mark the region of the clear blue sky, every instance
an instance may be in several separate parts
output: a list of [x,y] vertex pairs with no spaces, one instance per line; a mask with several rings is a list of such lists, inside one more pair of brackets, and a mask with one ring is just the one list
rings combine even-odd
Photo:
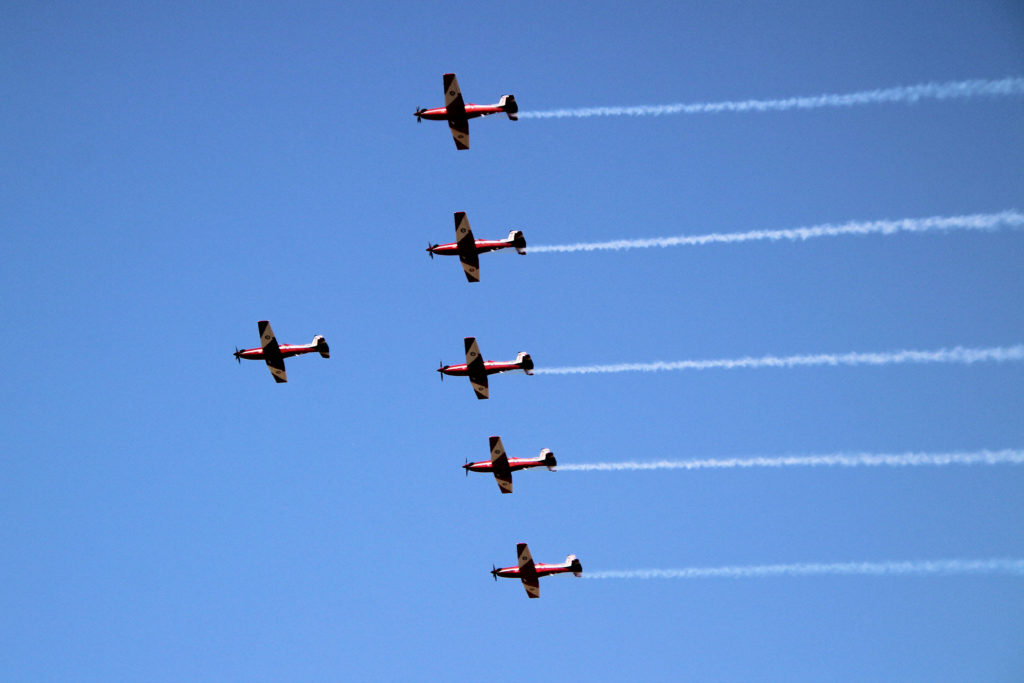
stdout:
[[[487,458],[487,436],[498,433],[513,457],[552,448],[562,463],[844,452],[942,451],[1024,447],[1021,363],[494,378],[490,401],[476,401],[466,380],[437,381],[437,361],[460,362],[463,336],[475,335],[488,359],[530,351],[538,366],[1012,344],[1024,342],[1024,234],[1018,231],[853,238],[586,254],[485,255],[480,285],[467,285],[454,258],[427,259],[425,244],[453,239],[452,212],[466,211],[479,238],[519,229],[535,244],[797,227],[822,223],[1024,209],[1024,101],[1019,97],[756,114],[471,122],[472,150],[457,153],[444,124],[413,121],[415,107],[442,105],[441,73],[456,71],[467,101],[486,103],[513,92],[523,110],[770,98],[1024,74],[1024,13],[1019,2],[925,3],[287,3],[7,3],[0,26],[0,219],[4,263],[0,278],[8,354],[2,397],[0,678],[12,680],[326,680],[355,679],[558,680],[1019,680],[1024,674],[1022,580],[1018,577],[828,577],[638,581],[545,579],[539,601],[510,581],[491,583],[490,563],[513,564],[515,542],[528,541],[539,562],[579,555],[585,570],[1024,556],[1022,467],[607,473],[525,471],[507,497],[485,476],[462,477],[463,460]],[[268,318],[283,343],[325,334],[333,356],[289,360],[289,384],[277,386],[259,363],[234,364],[233,347],[257,345],[256,320]]]

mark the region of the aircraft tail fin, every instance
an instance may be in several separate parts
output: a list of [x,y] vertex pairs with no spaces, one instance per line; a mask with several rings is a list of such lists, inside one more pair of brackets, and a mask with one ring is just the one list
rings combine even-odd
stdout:
[[511,230],[507,238],[511,243],[519,254],[524,255],[526,254],[526,242],[522,231],[518,230]]
[[516,359],[516,363],[523,369],[526,374],[533,375],[534,364],[530,355],[525,352],[519,352]]
[[514,121],[518,120],[518,106],[513,95],[509,94],[501,97],[499,105],[507,115],[509,119]]
[[546,467],[551,471],[556,471],[557,463],[555,456],[551,450],[546,448],[541,450],[540,455]]
[[582,566],[576,555],[568,555],[566,559],[566,563],[568,564],[570,569],[576,577],[582,576]]
[[330,358],[329,347],[325,339],[322,335],[316,335],[314,338],[312,343],[323,358]]

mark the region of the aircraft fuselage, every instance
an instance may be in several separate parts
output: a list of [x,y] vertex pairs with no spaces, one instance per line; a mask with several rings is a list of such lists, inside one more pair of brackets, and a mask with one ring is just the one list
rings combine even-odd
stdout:
[[[540,467],[547,466],[548,462],[543,458],[508,458],[509,471],[515,471],[535,467]],[[492,461],[489,460],[485,461],[480,461],[466,464],[462,468],[475,472],[493,472],[494,470]]]
[[[296,345],[282,344],[279,346],[282,357],[286,358],[318,351],[317,345],[312,344]],[[252,360],[265,360],[264,349],[259,347],[241,350],[237,354],[237,358]]]
[[[465,118],[470,119],[498,113],[503,113],[504,109],[497,105],[482,105],[467,103],[465,106]],[[430,120],[447,120],[450,118],[446,107],[438,107],[419,111],[417,116]]]
[[[573,573],[572,566],[565,563],[555,564],[534,563],[534,567],[537,575],[539,577],[563,573]],[[520,568],[516,566],[496,568],[492,573],[496,576],[503,578],[511,578],[520,579]]]
[[[515,361],[484,361],[484,371],[486,375],[518,370],[523,370],[522,365]],[[467,364],[445,365],[437,369],[437,371],[450,376],[469,376]]]
[[[515,246],[511,240],[474,240],[474,247],[477,253],[485,253],[506,248],[510,248]],[[458,243],[448,243],[430,246],[425,250],[438,255],[459,255]]]

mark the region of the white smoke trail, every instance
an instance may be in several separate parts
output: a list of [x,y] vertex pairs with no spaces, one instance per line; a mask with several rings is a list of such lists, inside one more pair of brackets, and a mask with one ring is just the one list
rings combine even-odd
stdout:
[[931,351],[903,350],[893,352],[798,355],[781,357],[777,356],[745,357],[735,359],[691,360],[669,362],[659,361],[647,363],[628,363],[605,365],[535,368],[535,374],[581,374],[635,372],[654,372],[678,370],[731,369],[744,368],[789,368],[807,366],[830,366],[883,365],[909,363],[946,363],[969,364],[980,362],[1003,362],[1024,360],[1024,343],[1007,347],[973,348],[956,347]]
[[786,576],[838,575],[881,576],[907,576],[975,574],[1003,574],[1024,576],[1024,559],[948,559],[944,560],[785,564],[744,566],[700,567],[673,569],[645,569],[584,572],[582,577],[592,579],[659,579],[730,578],[752,578]]
[[984,96],[1007,96],[1024,94],[1024,77],[1008,77],[994,80],[981,79],[902,86],[849,93],[791,97],[782,99],[731,101],[703,103],[627,106],[607,106],[519,112],[519,119],[532,119],[584,118],[598,116],[657,116],[679,114],[700,114],[730,112],[758,112],[850,107],[860,105],[890,103],[913,103],[923,99],[960,99]]
[[889,466],[898,467],[921,466],[1024,464],[1024,450],[1005,449],[996,451],[985,450],[973,452],[880,454],[867,453],[735,458],[670,461],[666,460],[643,462],[627,461],[623,462],[559,464],[558,471],[632,471],[680,469],[685,470],[746,468],[815,467],[872,467]]
[[1002,227],[1019,228],[1024,227],[1024,214],[1015,210],[1008,210],[997,213],[891,220],[855,221],[839,224],[824,224],[807,227],[771,230],[757,230],[735,233],[716,233],[657,238],[629,239],[561,245],[545,245],[529,247],[528,253],[569,252],[683,246],[696,246],[718,243],[735,243],[764,240],[773,241],[801,241],[813,238],[853,235],[912,233],[959,230],[995,230]]

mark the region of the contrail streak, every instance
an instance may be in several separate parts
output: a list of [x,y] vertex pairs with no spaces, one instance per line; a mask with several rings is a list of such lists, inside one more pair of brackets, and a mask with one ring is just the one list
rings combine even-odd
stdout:
[[558,471],[609,471],[682,470],[802,467],[872,467],[889,466],[898,467],[923,466],[1024,464],[1024,450],[1005,449],[996,451],[985,450],[974,452],[878,454],[865,453],[816,455],[684,460],[673,461],[667,460],[643,462],[630,461],[620,462],[559,464]]
[[901,86],[842,94],[823,94],[815,96],[802,96],[779,99],[732,101],[631,106],[605,106],[520,112],[518,116],[524,119],[584,118],[598,116],[658,116],[680,114],[701,114],[731,112],[759,112],[839,108],[882,103],[914,103],[924,99],[963,99],[984,96],[1008,96],[1024,94],[1024,77],[1008,77],[1000,79],[980,79]]
[[909,363],[944,363],[971,364],[979,362],[1003,362],[1024,360],[1024,343],[1007,347],[967,348],[959,346],[949,349],[940,349],[932,351],[904,350],[889,352],[798,355],[784,356],[745,357],[734,359],[663,361],[639,363],[540,368],[533,370],[537,374],[580,374],[690,370],[751,368],[790,368],[808,366],[848,366],[869,365],[876,366]]
[[911,233],[960,230],[991,231],[1004,227],[1019,228],[1024,227],[1024,214],[1016,210],[1007,210],[997,213],[890,220],[854,221],[838,224],[829,223],[806,227],[770,230],[757,230],[733,233],[715,233],[656,238],[626,239],[598,242],[534,246],[527,249],[529,253],[570,252],[684,246],[697,246],[720,243],[738,243],[754,241],[802,241],[813,238],[852,235]]
[[584,572],[582,577],[592,579],[684,579],[707,578],[753,578],[787,576],[837,575],[890,576],[960,575],[965,574],[1000,574],[1024,576],[1024,559],[947,559],[945,560],[785,564],[744,566],[700,567],[673,569],[643,569]]

